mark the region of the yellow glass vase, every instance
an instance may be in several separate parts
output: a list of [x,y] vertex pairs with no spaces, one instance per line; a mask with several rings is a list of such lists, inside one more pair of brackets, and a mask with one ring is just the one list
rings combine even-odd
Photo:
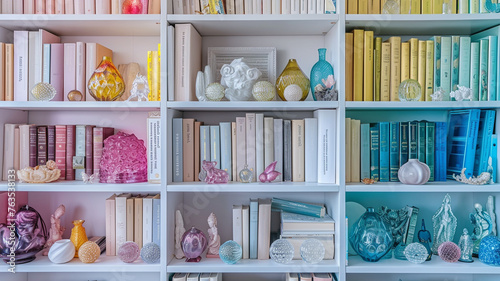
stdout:
[[[276,88],[279,96],[283,101],[298,100],[302,101],[306,99],[309,92],[310,82],[306,75],[302,71],[298,65],[296,59],[290,59],[287,65],[283,71],[277,79],[276,84]],[[284,90],[292,84],[299,86],[302,91],[302,95],[300,97],[300,92],[297,92],[290,88],[286,91]],[[287,93],[285,96],[285,92]]]
[[71,240],[75,247],[75,257],[78,257],[78,251],[81,245],[85,243],[88,240],[85,229],[82,224],[86,221],[84,220],[75,220],[73,221],[74,227],[72,228],[71,235],[70,240]]
[[94,72],[90,79],[87,86],[92,97],[97,101],[113,101],[118,99],[124,92],[125,88],[125,84],[121,75],[114,65],[109,57],[104,56],[101,62]]

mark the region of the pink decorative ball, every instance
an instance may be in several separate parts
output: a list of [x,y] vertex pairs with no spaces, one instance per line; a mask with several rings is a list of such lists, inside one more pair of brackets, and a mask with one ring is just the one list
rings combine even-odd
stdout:
[[438,255],[440,256],[443,261],[452,263],[453,262],[457,262],[461,256],[461,252],[459,246],[452,242],[443,242],[438,248]]
[[134,242],[130,241],[123,243],[120,247],[117,254],[120,260],[121,260],[126,263],[131,263],[135,261],[140,255],[140,251],[139,246]]
[[130,183],[147,182],[147,155],[143,140],[139,140],[134,134],[128,134],[123,132],[119,132],[115,135],[113,135],[105,139],[100,166],[100,183]]
[[141,1],[142,0],[125,0],[123,3],[122,10],[122,14],[142,14],[142,11],[143,5]]

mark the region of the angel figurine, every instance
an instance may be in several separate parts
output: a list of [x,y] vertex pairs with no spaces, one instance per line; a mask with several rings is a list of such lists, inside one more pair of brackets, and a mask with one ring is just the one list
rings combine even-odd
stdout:
[[49,238],[45,244],[45,250],[43,253],[44,256],[48,255],[48,253],[52,245],[57,241],[62,239],[62,234],[64,233],[65,229],[65,228],[61,226],[60,221],[60,219],[65,212],[65,206],[61,204],[51,216],[51,227],[49,231]]
[[220,237],[218,234],[217,223],[217,219],[214,213],[211,213],[209,216],[207,221],[209,226],[208,232],[209,238],[208,245],[207,258],[218,258],[219,256],[220,241]]

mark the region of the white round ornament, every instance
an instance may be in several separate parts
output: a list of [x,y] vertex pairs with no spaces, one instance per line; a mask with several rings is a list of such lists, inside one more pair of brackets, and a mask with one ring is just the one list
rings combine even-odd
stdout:
[[303,91],[302,93],[302,89],[299,85],[295,84],[290,84],[292,85],[287,86],[284,91],[284,96],[287,102],[288,101],[300,101],[302,97]]
[[75,247],[71,240],[67,239],[64,239],[54,242],[49,251],[48,256],[49,260],[54,263],[66,263],[70,261],[74,258],[75,254]]
[[256,101],[270,101],[274,100],[276,93],[276,88],[273,84],[268,81],[259,81],[253,85],[252,94]]
[[224,92],[225,90],[223,86],[219,83],[212,83],[207,86],[205,93],[207,100],[212,101],[220,101],[224,96]]

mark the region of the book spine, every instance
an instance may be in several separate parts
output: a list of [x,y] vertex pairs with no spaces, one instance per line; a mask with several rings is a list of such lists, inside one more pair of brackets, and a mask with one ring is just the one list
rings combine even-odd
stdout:
[[56,143],[55,145],[56,139],[55,125],[48,125],[47,128],[47,160],[51,160],[54,161],[56,160],[55,155]]
[[[291,120],[284,120],[283,133],[284,140],[283,141],[284,160],[283,161],[283,181],[291,181],[292,179],[292,143],[291,124]],[[320,171],[319,162],[318,163],[318,172]],[[320,180],[320,176],[318,176],[318,181]],[[318,125],[318,132],[319,130],[319,123]]]
[[389,128],[390,132],[390,148],[389,171],[389,180],[392,181],[399,181],[398,176],[398,171],[400,166],[399,161],[399,122],[390,122]]
[[232,154],[232,177],[232,181],[237,181],[237,173],[238,175],[237,168],[237,142],[236,135],[237,129],[236,122],[231,122],[231,134]]
[[149,196],[145,198],[143,198],[143,245],[145,245],[148,243],[152,242],[152,227],[153,229],[152,222],[153,215],[152,212],[152,198]]
[[[183,157],[182,159],[183,151],[183,140],[182,125],[183,121],[182,118],[173,118],[173,125],[172,129],[173,135],[173,179],[174,182],[183,182]],[[210,160],[209,159],[202,159],[204,160]]]
[[495,134],[493,134],[491,140],[491,147],[490,154],[492,159],[493,171],[492,177],[493,183],[497,183],[497,156],[498,136]]
[[[235,14],[244,14],[244,0],[236,0],[235,3]],[[274,3],[275,1],[273,0],[273,10],[274,8]]]
[[45,0],[35,0],[35,14],[46,14],[46,9]]
[[443,0],[434,0],[432,1],[433,5],[433,14],[442,14],[443,12]]
[[249,258],[252,259],[257,259],[257,255],[258,241],[257,239],[258,235],[258,201],[255,199],[250,199],[250,228],[249,226],[250,234],[250,253]]
[[381,99],[381,70],[382,48],[382,39],[381,37],[377,37],[375,38],[374,57],[374,100],[376,101],[380,101]]
[[126,241],[133,241],[134,239],[134,199],[135,198],[131,197],[126,199],[126,221],[127,219],[126,228]]
[[368,1],[366,0],[358,0],[358,14],[367,14],[368,12]]
[[404,164],[408,161],[409,153],[409,145],[408,126],[408,122],[400,122],[399,125],[399,135],[400,133],[399,140],[400,144],[399,159],[399,163],[401,167]]
[[246,130],[245,134],[246,140],[246,163],[249,170],[253,172],[253,181],[257,181],[256,162],[256,113],[246,113],[246,117],[245,124]]
[[[75,77],[75,82],[76,90],[81,91],[79,92],[83,93],[87,92],[86,67],[86,43],[82,42],[76,42],[76,53],[75,70],[76,68]],[[86,100],[86,96],[84,93],[83,98],[83,100]]]
[[480,96],[479,95],[480,91],[479,82],[479,70],[480,50],[480,46],[479,42],[471,42],[471,49],[470,70],[470,87],[472,90],[473,101],[478,101]]
[[447,122],[436,122],[435,143],[435,151],[436,149],[435,158],[435,181],[446,181],[446,146]]
[[470,124],[468,132],[467,131],[464,164],[464,168],[466,168],[465,174],[467,178],[471,177],[473,175],[474,165],[475,152],[477,145],[477,138],[480,116],[480,110],[470,110]]
[[[93,173],[95,174],[99,172],[100,170],[100,161],[102,156],[103,144],[103,128],[101,127],[94,127],[93,130]],[[151,156],[150,153],[147,153],[148,157],[148,162]],[[148,163],[148,171],[150,166],[149,164],[151,163]],[[148,140],[148,144],[149,146],[149,142]],[[149,128],[149,123],[148,126]],[[149,133],[148,136],[149,138]]]
[[354,101],[363,101],[363,77],[364,73],[363,69],[364,61],[363,63],[364,58],[363,54],[364,44],[364,31],[362,30],[356,29],[352,32],[354,33],[353,62],[353,95]]
[[[250,0],[245,0],[244,3],[244,14],[253,14],[253,2]],[[286,1],[282,1],[281,5],[285,5]],[[281,9],[284,11],[284,8]],[[289,4],[289,2],[287,3]],[[289,5],[287,6],[289,7]]]
[[28,101],[28,47],[28,43],[29,31],[14,31],[14,96],[14,101]]
[[462,36],[460,37],[459,66],[459,76],[458,85],[463,86],[469,88],[470,86],[470,75],[471,45],[471,37]]
[[410,14],[411,5],[411,1],[409,0],[400,0],[400,14]]
[[[451,56],[452,42],[451,37],[442,37],[441,40],[441,87],[446,94],[451,93]],[[449,96],[445,94],[445,98],[442,100],[449,100]]]
[[[160,118],[156,117],[152,117],[147,119],[147,126],[148,130],[147,132],[148,136],[147,138],[148,146],[147,144],[148,166],[148,181],[152,183],[160,183],[161,179],[161,137],[160,133],[161,127],[161,122]],[[94,170],[96,170],[95,163],[94,165]],[[194,137],[196,143],[196,134]],[[197,178],[196,172],[194,177]],[[98,156],[94,155],[94,159]],[[102,150],[102,143],[101,145],[101,152]],[[96,168],[99,169],[99,166]],[[93,162],[96,163],[96,161]]]
[[207,161],[211,161],[210,142],[210,126],[200,126],[200,167],[201,167],[204,160]]
[[[319,1],[309,0],[307,2],[308,9],[307,10],[308,15],[309,14],[316,14],[317,12],[317,2]],[[277,13],[279,14],[279,9]],[[277,1],[275,2],[279,2],[281,1]]]
[[74,14],[74,1],[72,0],[64,0],[65,2],[64,6],[65,8],[65,14]]
[[55,89],[57,94],[55,96],[52,100],[55,101],[63,101],[64,91],[64,44],[56,43],[55,44],[51,44],[51,46],[50,79],[52,85]]
[[433,122],[426,122],[426,138],[427,140],[425,145],[426,153],[425,163],[427,164],[430,170],[430,176],[429,181],[434,181],[435,177],[435,165],[434,161],[435,161],[434,157],[435,149],[435,123]]
[[[202,123],[203,122],[195,122],[194,135],[194,169],[195,181],[199,181],[200,165],[200,127]],[[161,125],[161,121],[159,121],[158,124],[158,128],[159,144],[158,142],[159,146],[161,142],[161,137],[159,133],[160,131]],[[232,171],[228,172],[231,176],[228,178],[232,179]],[[160,154],[158,154],[159,158],[158,158],[161,163],[161,158]],[[231,137],[231,131],[230,133],[230,139]],[[231,146],[231,143],[228,145]]]
[[380,182],[388,182],[390,179],[390,142],[389,144],[390,138],[390,126],[389,122],[380,122],[380,165],[379,163],[380,169]]
[[237,145],[236,166],[236,173],[237,181],[240,181],[239,172],[240,171],[245,168],[246,162],[246,118],[244,117],[236,117],[236,141]]
[[458,0],[458,10],[459,14],[469,14],[469,0]]
[[261,113],[256,113],[255,116],[255,170],[256,174],[255,175],[256,177],[261,174],[264,170],[265,169],[264,162],[265,164],[264,157],[264,115]]
[[143,245],[143,198],[140,196],[138,196],[133,199],[135,200],[134,205],[134,242],[136,242],[141,249]]
[[358,1],[356,1],[348,0],[346,4],[347,4],[347,7],[346,12],[349,14],[358,14]]
[[411,4],[410,2],[411,8],[411,14],[421,14],[421,1],[419,0],[411,0]]
[[[272,12],[272,4],[271,0],[262,0],[262,14],[271,14]],[[303,8],[304,10],[303,1],[301,1],[300,6],[300,13],[303,14]],[[305,14],[307,14],[307,1],[306,3],[306,7]]]
[[2,179],[6,182],[9,178],[9,170],[15,169],[14,164],[15,153],[14,149],[15,145],[15,132],[16,124],[4,124],[4,139],[3,156]]
[[[451,91],[455,91],[458,90],[459,80],[459,62],[460,54],[459,55],[460,48],[460,36],[452,36],[451,39],[452,46],[451,53]],[[455,100],[454,98],[451,100]]]
[[379,124],[377,123],[372,123],[374,124],[370,124],[370,178],[376,180],[374,181],[379,181],[379,128]]
[[48,154],[47,147],[48,143],[47,142],[47,126],[38,126],[37,129],[37,140],[38,138],[37,145],[37,159],[38,165],[46,165],[47,159],[47,152]]
[[401,60],[400,64],[401,71],[400,80],[401,82],[410,79],[410,42],[402,42],[401,45],[401,56],[400,60]]
[[318,183],[335,183],[336,179],[336,162],[335,149],[336,145],[335,138],[335,134],[337,126],[336,110],[317,110],[314,112],[314,116],[318,121],[318,165],[317,163],[318,171]]
[[242,258],[245,259],[249,259],[249,230],[250,219],[249,216],[249,207],[248,205],[244,205],[243,204],[241,213],[242,217]]
[[82,173],[85,172],[86,158],[85,160],[86,152],[86,134],[85,125],[78,125],[76,126],[75,151],[75,158],[77,158],[77,162],[73,160],[73,164],[77,164],[82,168],[75,169],[75,180],[83,180]]
[[345,85],[345,100],[348,101],[353,101],[353,65],[354,61],[353,60],[354,36],[352,32],[346,32],[345,35],[345,73],[346,71],[345,80],[346,78]]
[[381,70],[380,101],[390,101],[390,84],[391,76],[390,78],[391,68],[391,48],[389,42],[382,43],[381,58]]
[[488,36],[489,41],[488,52],[488,78],[487,82],[488,86],[488,100],[491,101],[500,100],[497,97],[498,93],[496,92],[497,88],[497,71],[498,53],[497,55],[498,49],[498,36]]
[[406,229],[406,234],[404,238],[403,243],[412,243],[414,238],[415,230],[419,209],[415,207],[411,207],[407,206],[406,208],[408,211],[409,217]]
[[[21,125],[19,126],[20,130],[20,169],[23,169],[30,166],[30,129],[33,125]],[[62,168],[61,171],[61,177],[63,177],[64,173]],[[60,168],[61,166],[57,163]]]
[[46,14],[55,14],[55,0],[46,0],[46,6],[45,8]]
[[111,1],[109,0],[96,0],[95,7],[95,13],[98,14],[111,14]]
[[5,77],[5,101],[14,101],[14,45],[12,44],[5,44],[5,71],[4,69]]
[[489,100],[488,91],[488,52],[489,44],[488,39],[482,39],[480,40],[479,67],[479,96],[481,101],[485,101]]
[[86,125],[85,128],[85,173],[89,175],[93,174],[93,129],[95,126],[90,125]]
[[292,120],[292,182],[305,182],[304,167],[305,154],[304,139],[304,120]]
[[[43,64],[42,77],[42,81],[45,83],[50,83],[50,65],[51,57],[50,59],[51,51],[51,44],[44,44],[43,47]],[[66,100],[67,100],[66,96],[65,99]]]
[[479,13],[480,7],[480,0],[469,0],[469,14],[475,14]]
[[389,40],[391,49],[390,69],[390,101],[399,101],[398,90],[400,82],[401,76],[401,37],[391,37]]
[[269,259],[270,236],[271,228],[271,207],[270,200],[259,200],[258,235],[258,260],[265,260]]
[[373,31],[364,31],[364,58],[363,63],[364,61],[363,70],[363,101],[374,101],[373,88],[373,76],[374,72],[373,53],[373,45],[374,35]]
[[[304,118],[305,136],[305,182],[317,182],[318,180],[318,132],[318,120],[315,118]],[[274,142],[278,144],[277,147],[283,142]]]
[[360,120],[351,119],[351,175],[351,182],[360,182],[360,126]]
[[[127,197],[116,197],[116,213],[115,211],[116,217],[116,251],[119,249],[122,244],[126,242],[126,201]],[[78,132],[78,128],[77,126],[77,130]]]
[[[275,170],[280,172],[281,173],[275,180],[275,182],[279,182],[283,181],[283,174],[282,176],[283,168],[283,119],[274,119],[274,145],[275,143],[274,152],[274,160],[278,162],[277,163],[275,169]],[[317,161],[315,160],[314,164],[317,164]],[[317,138],[317,130],[315,134]],[[316,169],[314,172],[315,172],[316,175]],[[307,175],[306,173],[306,177],[307,179]],[[306,148],[307,150],[307,145]]]
[[161,246],[161,200],[158,198],[153,198],[153,205],[152,212],[153,210],[152,227],[152,242],[153,242],[159,246]]
[[426,121],[420,121],[419,123],[418,121],[417,136],[417,148],[418,160],[423,163],[427,162],[426,161],[426,139],[427,141],[426,134]]
[[[291,0],[290,11],[291,9],[291,14],[300,14],[300,0]],[[261,2],[257,0],[257,1],[254,0],[254,6],[253,11],[254,9],[254,15],[255,13],[260,14],[260,12],[256,12],[256,10],[259,4],[258,3],[256,7],[255,1],[256,2]]]
[[[426,48],[426,42],[425,40],[421,40],[419,41],[418,42],[418,65],[414,71],[418,72],[417,73],[417,79],[421,87],[421,92],[420,101],[425,101],[426,89],[426,53],[427,55]],[[413,54],[413,49],[412,52]]]
[[352,161],[352,125],[351,118],[345,118],[345,180],[346,182],[350,182],[352,181],[351,177]]
[[14,132],[13,136],[14,136],[13,156],[13,167],[16,171],[20,169],[20,158],[19,160],[20,154],[20,130],[17,124],[15,128],[14,127]]
[[115,200],[114,196],[107,199],[105,204],[107,205],[105,210],[106,214],[105,220],[106,226],[106,256],[116,256],[116,248],[115,250],[116,242],[116,209]]
[[[182,150],[183,172],[183,182],[193,182],[195,177],[194,172],[194,132],[193,134],[195,120],[190,118],[182,119]],[[217,161],[220,162],[218,158],[217,157]],[[218,163],[218,164],[220,168],[220,163]]]
[[264,117],[264,167],[266,167],[271,164],[274,160],[274,124],[273,117]]
[[[370,178],[370,125],[368,124],[361,124],[360,127],[360,137],[361,149],[360,156],[361,168],[361,172],[360,170],[361,175],[360,177],[361,179]],[[307,124],[306,127],[307,129]]]
[[66,128],[66,137],[67,135],[66,144],[66,180],[75,180],[75,171],[73,167],[73,157],[75,156],[76,134],[76,126],[74,125],[67,125]]
[[434,85],[434,41],[430,40],[426,40],[426,58],[425,85],[425,101],[432,101],[432,97],[430,96],[434,93],[433,89]]
[[231,162],[232,157],[231,130],[231,122],[220,122],[220,142],[221,158],[220,156],[221,162],[221,169],[228,173],[230,179],[232,179],[232,169]]
[[432,38],[434,42],[434,91],[436,91],[440,86],[441,88],[441,36],[435,36]]
[[233,219],[232,223],[233,229],[233,235],[232,240],[239,244],[241,247],[242,245],[242,241],[243,237],[242,232],[242,206],[240,205],[233,205]]

